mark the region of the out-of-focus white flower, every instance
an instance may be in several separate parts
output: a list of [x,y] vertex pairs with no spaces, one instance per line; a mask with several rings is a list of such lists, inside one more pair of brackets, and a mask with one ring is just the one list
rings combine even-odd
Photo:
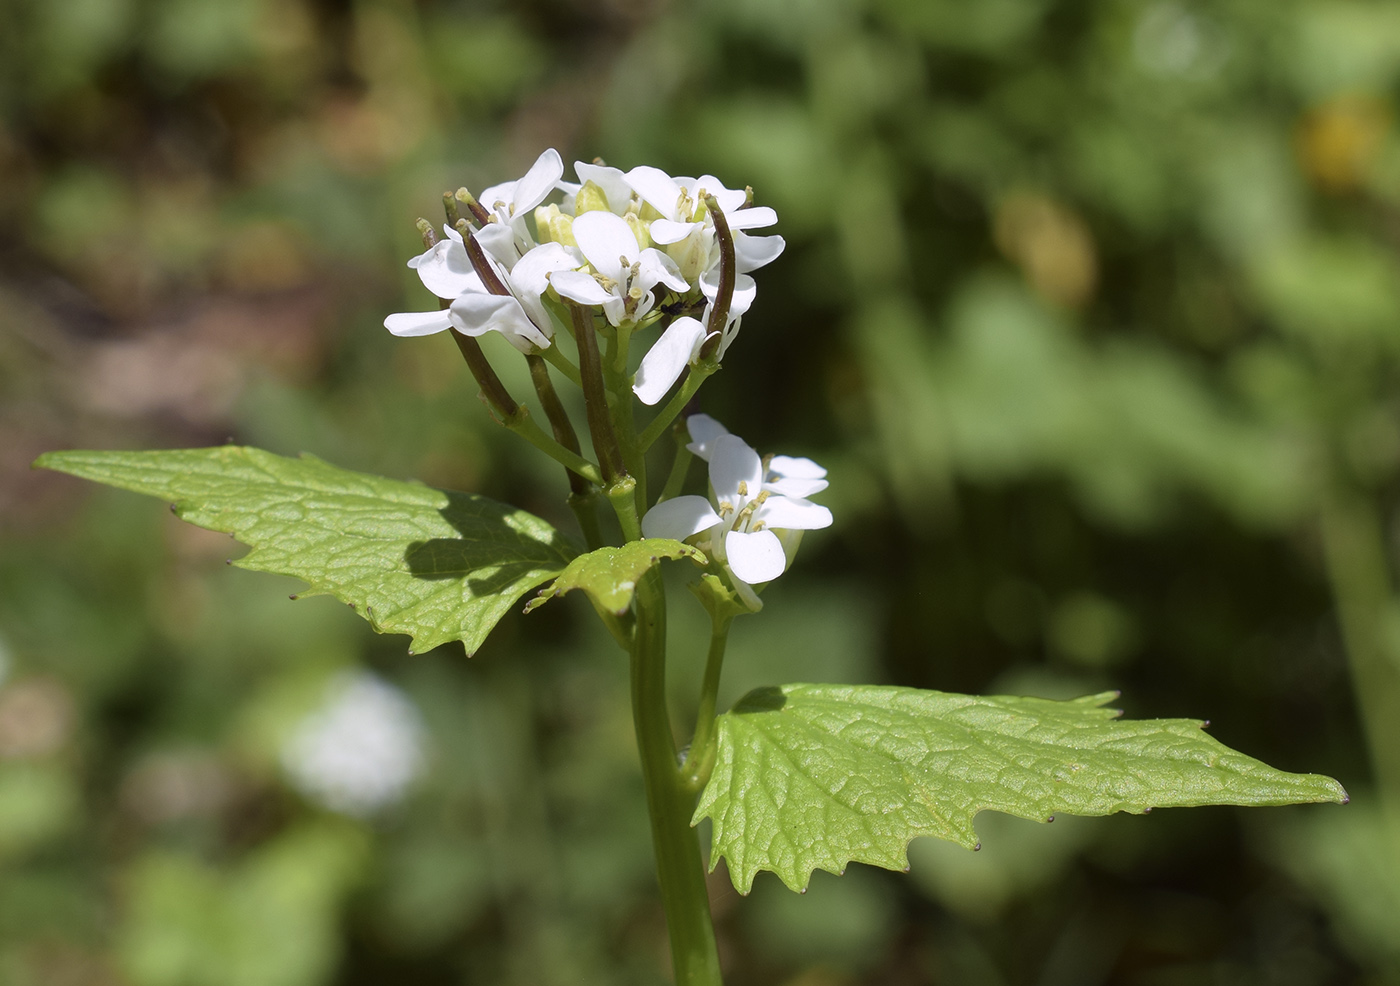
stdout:
[[643,536],[696,540],[712,559],[729,569],[736,589],[755,610],[759,601],[749,585],[771,581],[786,570],[791,561],[802,531],[827,527],[833,521],[829,510],[804,498],[780,493],[775,485],[804,474],[811,493],[825,487],[823,470],[810,460],[783,457],[781,464],[795,475],[772,474],[752,447],[707,416],[694,416],[702,419],[691,432],[693,447],[703,447],[709,462],[710,497],[682,496],[657,503],[642,519]]
[[301,793],[330,809],[347,815],[366,816],[401,799],[407,788],[423,769],[423,725],[417,709],[400,690],[367,671],[338,674],[328,685],[322,704],[299,723],[281,751],[281,763],[291,782]]
[[594,270],[593,274],[580,271],[559,271],[548,281],[560,295],[583,305],[600,306],[613,326],[640,321],[655,305],[653,290],[659,283],[681,293],[690,289],[673,260],[654,248],[642,249],[629,223],[611,212],[593,211],[576,217],[572,224],[572,232],[579,248]]

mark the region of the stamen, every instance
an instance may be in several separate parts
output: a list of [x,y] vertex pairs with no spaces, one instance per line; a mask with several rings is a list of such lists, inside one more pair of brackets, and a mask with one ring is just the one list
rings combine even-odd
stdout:
[[[758,521],[757,526],[750,527],[749,522],[757,508],[769,497],[769,491],[763,491],[739,512],[734,521],[731,530],[740,530],[742,525],[742,529],[750,532],[762,529],[763,523]],[[742,480],[740,486],[742,491],[745,485]]]
[[748,497],[748,485],[746,480],[740,480],[738,486],[738,494],[744,497]]

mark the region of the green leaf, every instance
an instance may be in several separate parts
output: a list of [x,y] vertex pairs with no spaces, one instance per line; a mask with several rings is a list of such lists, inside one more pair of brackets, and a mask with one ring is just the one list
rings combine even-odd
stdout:
[[529,513],[474,494],[451,492],[341,469],[309,455],[293,459],[252,448],[227,446],[203,449],[139,452],[68,451],[44,454],[34,465],[172,501],[175,514],[198,526],[234,535],[253,549],[234,563],[244,568],[293,576],[309,583],[308,595],[327,593],[351,605],[379,631],[411,634],[413,653],[460,639],[469,655],[479,648],[489,631],[525,592],[563,570],[578,550],[554,528]]
[[676,540],[661,538],[650,538],[628,543],[620,547],[603,547],[574,558],[555,581],[545,588],[525,606],[525,612],[531,612],[552,598],[576,589],[582,589],[599,609],[617,616],[623,615],[629,609],[639,579],[648,570],[662,560],[687,558],[702,568],[709,564],[706,556],[697,549]]
[[752,691],[719,719],[717,761],[693,819],[713,818],[713,863],[726,856],[736,889],[747,894],[758,870],[771,870],[791,889],[804,889],[814,868],[840,873],[851,860],[894,869],[907,869],[907,844],[917,836],[934,836],[977,849],[973,817],[986,809],[1047,822],[1057,813],[1100,815],[1121,811],[1140,813],[1155,807],[1215,804],[1266,805],[1348,800],[1344,789],[1329,777],[1284,773],[1226,747],[1205,733],[1201,721],[1173,719],[1122,721],[1119,711],[1101,707],[1118,696],[1112,692],[1066,701],[1011,697],[979,697],[894,687],[795,684]]

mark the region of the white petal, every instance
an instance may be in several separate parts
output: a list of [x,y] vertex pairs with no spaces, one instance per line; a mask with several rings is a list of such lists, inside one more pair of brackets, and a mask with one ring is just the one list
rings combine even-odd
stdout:
[[454,326],[467,335],[479,336],[491,331],[501,332],[517,349],[527,352],[535,347],[548,348],[550,340],[532,323],[515,297],[470,293],[458,297],[453,303],[450,310]]
[[710,175],[704,175],[695,179],[685,178],[677,179],[691,195],[693,199],[698,199],[701,194],[707,194],[715,197],[720,208],[726,215],[738,211],[747,199],[747,193],[743,190],[729,190],[717,177]]
[[728,429],[711,416],[702,413],[689,416],[686,420],[686,425],[691,441],[687,446],[688,450],[705,461],[710,460],[715,440],[721,436],[729,434]]
[[578,271],[569,270],[556,273],[549,278],[550,283],[561,296],[584,305],[603,305],[615,299],[615,295],[605,290],[592,275]]
[[770,473],[784,477],[808,479],[821,479],[827,476],[827,470],[809,458],[775,455],[770,459],[768,467]]
[[693,317],[683,317],[673,322],[644,356],[637,372],[633,389],[638,398],[648,406],[656,405],[672,387],[688,363],[695,358],[705,337],[705,327]]
[[719,523],[720,519],[706,498],[693,495],[684,495],[660,502],[651,508],[642,518],[641,525],[643,537],[663,537],[683,540],[708,529]]
[[509,268],[518,261],[520,254],[517,248],[515,232],[511,225],[497,222],[486,224],[474,234],[475,238],[489,256]]
[[511,213],[512,218],[526,216],[547,197],[563,174],[562,158],[554,148],[547,148],[538,158],[526,174],[515,184],[510,202],[512,206]]
[[460,240],[441,240],[427,252],[409,261],[409,266],[415,268],[423,284],[437,297],[450,300],[467,290],[484,290],[471,264],[468,255]]
[[478,202],[490,212],[496,212],[498,203],[505,207],[508,213],[509,204],[513,201],[517,181],[512,180],[488,187],[478,197]]
[[737,269],[741,272],[748,272],[759,268],[769,263],[780,255],[785,247],[785,240],[780,236],[751,236],[737,231],[734,235]]
[[579,266],[580,262],[568,249],[557,243],[548,243],[536,247],[523,256],[509,274],[509,286],[534,324],[547,335],[552,335],[553,324],[540,298],[548,288],[550,275]]
[[812,479],[789,477],[771,477],[763,484],[765,489],[777,494],[798,499],[806,498],[827,488],[830,484],[824,479]]
[[668,245],[682,241],[693,232],[704,228],[702,223],[677,222],[665,219],[656,219],[651,222],[648,228],[648,233],[654,243]]
[[609,212],[595,211],[576,217],[572,224],[572,232],[579,247],[595,270],[607,277],[620,282],[623,278],[623,257],[628,265],[637,258],[641,250],[633,232],[623,219]]
[[729,566],[736,576],[750,583],[762,583],[770,581],[783,573],[786,568],[786,558],[780,541],[772,531],[763,530],[755,532],[730,531],[725,536],[725,550]]
[[607,198],[610,210],[620,216],[626,212],[631,200],[633,191],[620,169],[606,166],[576,162],[575,171],[581,182],[591,181],[602,189]]
[[[736,274],[734,289],[729,310],[729,321],[734,321],[747,312],[756,298],[756,281],[747,274]],[[720,274],[717,267],[703,275],[700,281],[702,293],[713,304],[718,294]],[[706,317],[708,322],[708,311]]]
[[[737,510],[760,492],[763,475],[761,460],[756,451],[740,438],[732,434],[719,436],[715,441],[710,459],[709,477],[717,499],[728,500]],[[740,493],[741,482],[747,492]]]
[[542,295],[549,285],[549,275],[557,271],[570,270],[582,264],[566,247],[552,242],[535,247],[523,256],[510,272],[509,281],[512,288],[536,296]]
[[741,208],[725,215],[731,230],[739,230],[762,227],[775,224],[777,220],[777,213],[770,207],[760,206],[745,209]]
[[778,529],[811,530],[829,527],[832,522],[832,515],[828,508],[803,499],[795,499],[785,496],[771,496],[754,511],[753,523],[761,522],[767,527]]
[[682,193],[681,186],[665,172],[651,166],[638,166],[627,172],[624,177],[630,187],[659,212],[663,218],[674,220],[689,220],[688,216],[682,217],[677,214],[677,205]]
[[402,337],[424,336],[440,332],[450,327],[450,321],[448,311],[438,311],[390,314],[384,321],[384,325],[392,334]]
[[649,291],[658,283],[663,283],[674,291],[685,293],[691,287],[682,275],[676,262],[669,256],[654,248],[646,248],[638,257],[639,264],[638,285],[644,290]]

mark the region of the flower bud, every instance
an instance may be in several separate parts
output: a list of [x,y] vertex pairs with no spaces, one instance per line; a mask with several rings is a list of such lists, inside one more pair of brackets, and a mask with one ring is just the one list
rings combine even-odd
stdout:
[[653,245],[648,231],[648,224],[644,223],[636,212],[630,210],[623,217],[636,239],[641,249],[647,249]]
[[537,207],[534,214],[539,243],[555,242],[565,246],[573,247],[577,246],[572,230],[572,217],[562,213],[557,204]]
[[591,211],[611,211],[607,196],[603,189],[593,181],[589,180],[584,182],[575,198],[575,217]]

